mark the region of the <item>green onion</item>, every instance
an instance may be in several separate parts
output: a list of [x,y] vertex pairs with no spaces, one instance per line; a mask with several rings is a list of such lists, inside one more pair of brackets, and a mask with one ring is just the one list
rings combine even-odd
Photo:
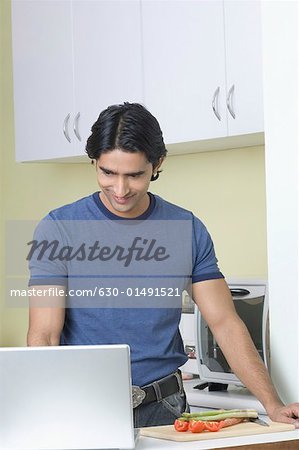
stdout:
[[194,413],[183,413],[179,420],[187,421],[191,420],[212,421],[223,420],[227,418],[257,418],[258,414],[256,410],[252,409],[237,409],[227,410],[219,409],[221,410],[205,411]]

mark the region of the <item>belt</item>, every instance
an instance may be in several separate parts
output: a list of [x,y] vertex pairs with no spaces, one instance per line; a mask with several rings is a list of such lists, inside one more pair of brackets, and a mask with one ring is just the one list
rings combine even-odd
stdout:
[[175,393],[183,390],[181,375],[180,370],[170,375],[154,382],[148,385],[141,387],[133,385],[132,390],[133,408],[136,408],[137,406],[146,404],[151,402],[160,401],[165,398]]

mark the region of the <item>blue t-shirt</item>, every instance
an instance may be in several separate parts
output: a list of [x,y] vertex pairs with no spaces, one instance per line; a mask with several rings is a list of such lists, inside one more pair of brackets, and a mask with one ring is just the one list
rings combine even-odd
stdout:
[[[218,267],[211,237],[203,223],[190,212],[150,193],[150,205],[142,215],[134,219],[124,219],[115,215],[104,206],[98,192],[50,212],[38,225],[34,238],[38,244],[45,241],[53,243],[45,251],[43,257],[38,252],[40,245],[28,260],[31,273],[29,285],[65,285],[68,293],[64,327],[61,336],[61,345],[128,344],[131,350],[133,384],[144,386],[173,372],[187,361],[179,329],[181,313],[181,293],[183,289],[189,290],[192,283],[211,279],[224,278]],[[82,285],[95,294],[92,298],[82,296]],[[57,242],[65,246],[60,251]]]

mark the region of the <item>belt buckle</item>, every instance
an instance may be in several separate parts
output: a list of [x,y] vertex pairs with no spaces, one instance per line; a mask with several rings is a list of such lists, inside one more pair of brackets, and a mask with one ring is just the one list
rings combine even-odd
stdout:
[[132,394],[133,408],[135,408],[140,405],[143,401],[145,399],[146,395],[145,391],[138,386],[134,385],[132,387]]

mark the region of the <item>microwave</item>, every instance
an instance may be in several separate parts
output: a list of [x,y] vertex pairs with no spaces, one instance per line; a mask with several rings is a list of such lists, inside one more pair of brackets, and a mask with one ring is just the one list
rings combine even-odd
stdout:
[[[214,337],[205,320],[191,298],[187,296],[183,302],[181,329],[182,338],[185,346],[185,350],[189,357],[187,363],[181,368],[183,372],[190,372],[194,374],[198,374],[203,384],[212,384],[214,383],[226,385],[231,384],[242,386],[242,383],[232,371]],[[231,292],[235,308],[238,314],[245,324],[250,334],[254,344],[261,358],[264,362],[267,368],[269,368],[270,351],[269,348],[269,310],[267,285],[265,281],[247,281],[228,281],[228,285]]]

